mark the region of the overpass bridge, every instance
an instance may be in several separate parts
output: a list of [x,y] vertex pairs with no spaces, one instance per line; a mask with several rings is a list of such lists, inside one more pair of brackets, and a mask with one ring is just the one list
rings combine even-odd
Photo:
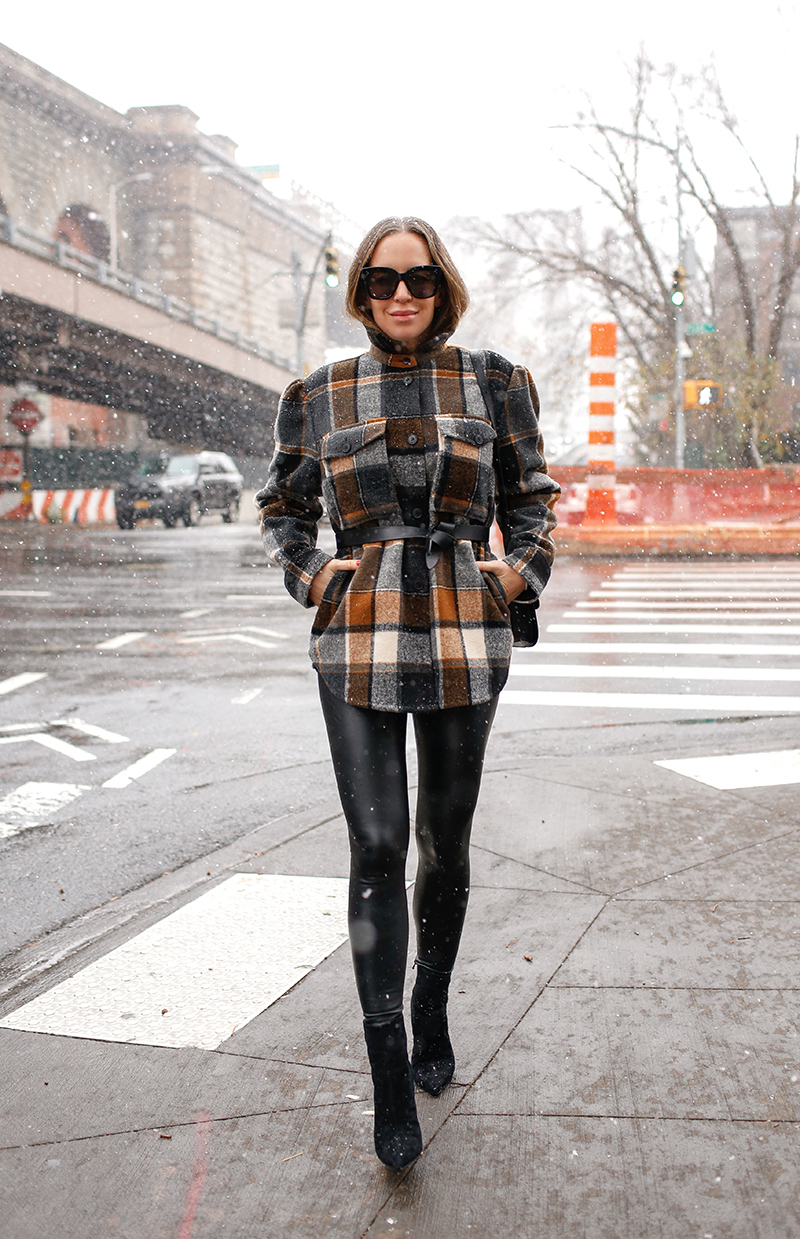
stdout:
[[[195,112],[180,104],[135,107],[119,113],[0,44],[0,388],[31,384],[46,393],[141,416],[153,437],[260,455],[268,453],[278,393],[294,375],[293,357],[302,350],[310,369],[325,360],[327,291],[318,258],[330,228],[312,202],[287,202],[268,191],[257,171],[238,164],[235,141],[224,135],[201,132]],[[302,337],[297,339],[298,290],[308,274]]]
[[293,376],[292,362],[205,313],[94,256],[21,225],[7,216],[0,218],[0,383],[13,387],[28,382],[47,393],[143,415],[152,437],[177,442],[197,442],[242,454],[268,454],[279,393]]

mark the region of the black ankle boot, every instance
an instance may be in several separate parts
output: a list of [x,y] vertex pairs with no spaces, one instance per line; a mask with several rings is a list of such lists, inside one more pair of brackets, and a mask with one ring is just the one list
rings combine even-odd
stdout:
[[402,1013],[363,1020],[365,1037],[372,1075],[374,1094],[374,1142],[377,1155],[384,1164],[393,1168],[402,1168],[418,1157],[422,1150],[422,1137],[417,1117],[412,1076],[408,1060],[406,1034]]
[[417,976],[411,1000],[411,1017],[413,1033],[413,1048],[411,1062],[413,1078],[420,1087],[432,1096],[438,1096],[453,1077],[455,1066],[455,1060],[448,1030],[447,1013],[447,1000],[451,974],[435,970],[416,960]]

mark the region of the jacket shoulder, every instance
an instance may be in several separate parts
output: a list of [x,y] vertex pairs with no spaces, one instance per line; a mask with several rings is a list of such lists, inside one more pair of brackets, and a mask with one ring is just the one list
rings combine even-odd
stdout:
[[474,370],[474,356],[479,357],[483,363],[484,369],[489,376],[509,382],[517,366],[499,353],[489,349],[470,349],[460,346],[454,346],[454,351],[462,356],[462,369]]
[[364,354],[325,364],[302,379],[297,379],[288,385],[284,392],[284,398],[302,400],[318,396],[343,383],[352,381],[357,377],[358,365]]

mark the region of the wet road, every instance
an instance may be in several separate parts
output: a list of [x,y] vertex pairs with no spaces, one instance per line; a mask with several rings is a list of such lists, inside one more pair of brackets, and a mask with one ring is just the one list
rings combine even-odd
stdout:
[[[284,593],[281,574],[265,562],[255,524],[226,525],[211,517],[198,528],[169,530],[144,525],[131,532],[63,526],[5,527],[0,604],[5,646],[0,682],[0,772],[1,956],[262,826],[330,803],[335,794],[306,646],[311,618]],[[649,754],[652,762],[793,749],[800,698],[800,581],[793,590],[793,564],[594,564],[564,559],[559,564],[541,610],[542,641],[535,651],[518,651],[498,718],[486,769],[513,773],[515,753],[560,758],[587,758]],[[692,771],[677,780],[683,793],[691,792]]]

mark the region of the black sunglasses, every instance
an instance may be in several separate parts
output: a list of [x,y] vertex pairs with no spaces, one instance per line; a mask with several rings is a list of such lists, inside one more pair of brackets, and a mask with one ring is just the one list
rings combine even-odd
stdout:
[[414,267],[402,273],[387,267],[364,267],[359,278],[369,298],[380,300],[389,300],[394,294],[402,280],[412,298],[427,299],[434,296],[441,282],[442,272],[440,267],[432,265]]

